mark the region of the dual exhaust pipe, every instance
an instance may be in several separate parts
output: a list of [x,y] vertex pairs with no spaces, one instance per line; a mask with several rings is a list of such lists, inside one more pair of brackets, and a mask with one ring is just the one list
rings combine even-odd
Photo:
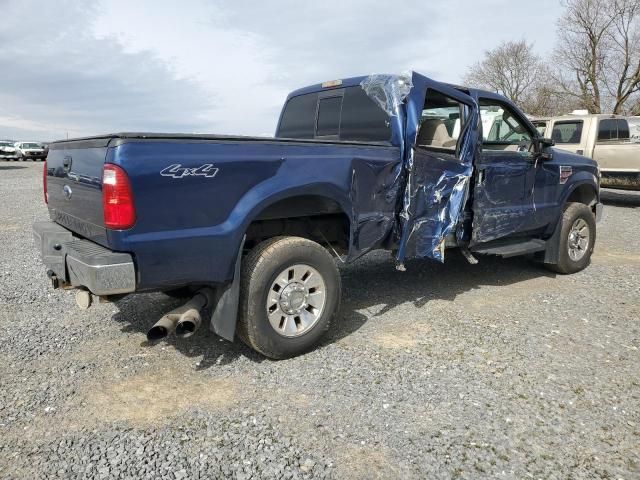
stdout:
[[183,338],[187,338],[193,335],[201,325],[202,322],[201,311],[213,305],[215,297],[215,292],[210,288],[202,288],[196,292],[194,296],[185,304],[165,314],[147,333],[147,338],[149,342],[154,342],[162,339],[175,332],[176,336]]

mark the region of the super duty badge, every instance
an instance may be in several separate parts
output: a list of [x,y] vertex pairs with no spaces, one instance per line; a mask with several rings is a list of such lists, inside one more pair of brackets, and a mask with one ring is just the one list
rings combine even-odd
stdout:
[[167,177],[178,178],[182,178],[190,176],[203,176],[207,178],[212,178],[216,176],[219,170],[219,169],[212,164],[205,164],[198,167],[191,167],[193,168],[184,167],[179,164],[174,164],[167,167],[160,172],[160,175]]

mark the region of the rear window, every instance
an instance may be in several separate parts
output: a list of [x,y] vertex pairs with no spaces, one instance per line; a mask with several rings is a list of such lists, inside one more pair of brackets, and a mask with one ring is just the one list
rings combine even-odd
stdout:
[[568,121],[556,122],[553,127],[552,138],[556,144],[578,144],[581,140],[583,128],[583,120],[575,121]]
[[333,137],[340,140],[349,141],[378,142],[390,142],[391,132],[389,116],[371,100],[359,86],[322,92],[320,96],[316,92],[291,98],[286,104],[278,130],[278,137],[285,138],[304,138],[311,139],[321,137]]
[[291,98],[287,103],[286,108],[281,120],[279,130],[279,136],[286,138],[314,138],[315,130],[315,117],[317,98],[317,94],[311,95],[303,95]]
[[342,105],[342,96],[337,97],[321,98],[319,101],[317,123],[317,136],[338,136],[340,128],[340,120]]
[[620,140],[625,141],[630,139],[630,134],[628,122],[624,119],[604,119],[599,121],[598,134],[598,141],[601,142],[616,141]]

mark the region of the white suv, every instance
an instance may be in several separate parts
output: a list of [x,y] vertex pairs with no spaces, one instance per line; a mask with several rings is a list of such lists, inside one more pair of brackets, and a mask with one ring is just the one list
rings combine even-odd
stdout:
[[36,142],[16,142],[15,145],[20,160],[25,160],[29,159],[34,160],[44,160],[47,154],[43,146]]

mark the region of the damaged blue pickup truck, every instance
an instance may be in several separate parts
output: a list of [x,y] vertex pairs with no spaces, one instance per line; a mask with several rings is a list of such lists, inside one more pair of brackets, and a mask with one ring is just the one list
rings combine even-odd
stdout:
[[341,294],[340,276],[334,255],[348,263],[375,249],[390,250],[400,271],[408,258],[427,258],[444,263],[447,248],[459,248],[471,264],[481,255],[527,255],[559,273],[577,273],[589,264],[601,211],[597,164],[584,157],[553,149],[515,105],[498,94],[444,84],[415,73],[403,75],[376,75],[332,81],[297,90],[287,97],[274,138],[142,133],[123,133],[51,143],[44,171],[44,192],[51,221],[34,224],[35,240],[54,288],[76,288],[78,304],[88,308],[93,295],[114,300],[135,292],[162,291],[189,301],[164,316],[147,333],[151,341],[172,334],[188,337],[206,320],[214,332],[231,341],[237,336],[254,349],[271,358],[291,357],[312,348],[333,325]]

